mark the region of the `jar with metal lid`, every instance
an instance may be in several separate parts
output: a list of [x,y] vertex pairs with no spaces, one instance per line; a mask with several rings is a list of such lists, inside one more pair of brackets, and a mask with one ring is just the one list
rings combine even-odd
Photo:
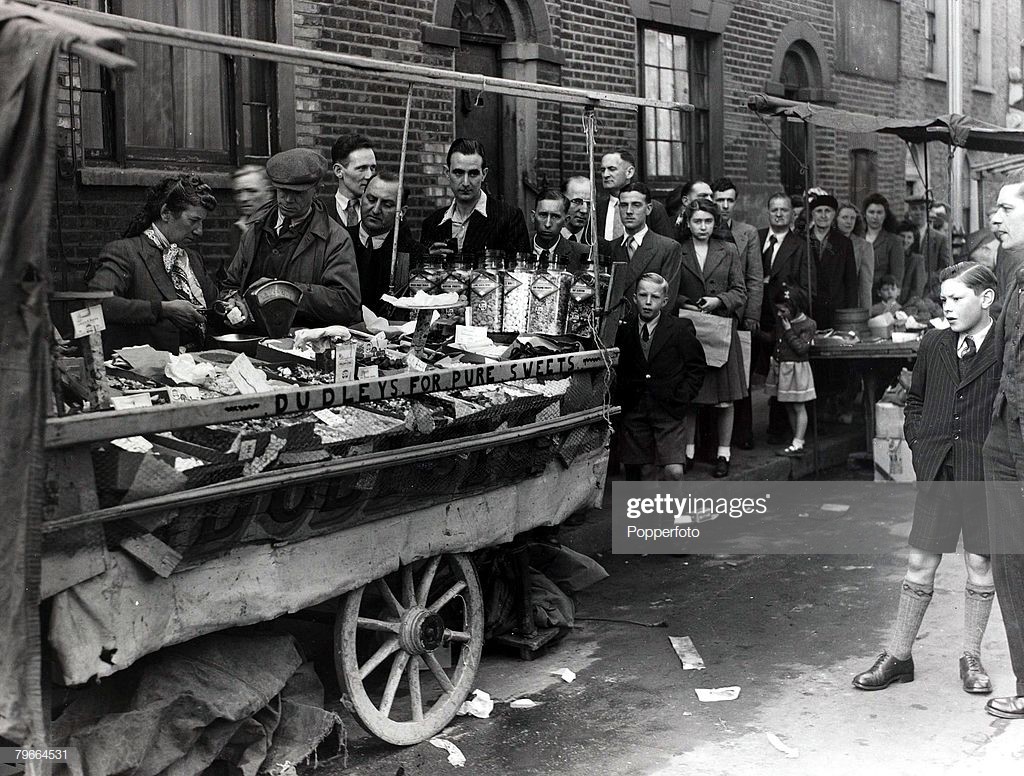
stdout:
[[546,266],[540,267],[534,272],[531,280],[527,322],[527,331],[535,333],[554,335],[563,333],[572,277],[564,269],[564,265],[557,256],[552,256]]
[[[592,334],[591,327],[591,321],[595,312],[595,303],[596,275],[593,262],[587,262],[584,269],[575,275],[570,285],[565,332],[569,334],[588,335]],[[606,273],[601,273],[600,289],[607,289],[610,276]]]
[[442,276],[443,270],[440,260],[426,255],[418,265],[410,271],[408,288],[411,295],[415,295],[419,290],[429,294],[438,293],[438,287]]
[[530,253],[518,253],[514,264],[508,262],[502,274],[504,293],[502,327],[504,331],[509,332],[515,331],[526,332],[530,293],[530,285],[534,271],[534,255]]
[[502,331],[502,315],[504,296],[503,272],[504,268],[504,252],[499,250],[486,250],[482,268],[475,271],[471,280],[470,299],[472,310],[472,324],[478,326],[487,326],[488,330],[497,332]]

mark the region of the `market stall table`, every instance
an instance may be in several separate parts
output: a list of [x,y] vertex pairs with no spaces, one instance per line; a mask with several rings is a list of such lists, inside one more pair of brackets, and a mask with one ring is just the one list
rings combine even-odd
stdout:
[[875,430],[875,403],[878,399],[878,382],[883,373],[902,362],[910,364],[916,360],[920,340],[902,343],[885,340],[881,341],[822,345],[818,340],[811,347],[808,358],[812,361],[839,361],[850,364],[864,381],[863,399],[865,423],[866,445],[866,453],[871,457]]

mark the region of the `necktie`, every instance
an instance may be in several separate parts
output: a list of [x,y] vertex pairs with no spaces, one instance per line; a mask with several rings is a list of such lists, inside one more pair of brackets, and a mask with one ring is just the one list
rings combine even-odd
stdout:
[[977,354],[977,349],[974,341],[972,337],[968,335],[965,339],[962,353],[959,360],[960,375],[965,374],[969,369],[972,361]]
[[643,324],[641,337],[643,342],[647,343],[650,339],[650,333],[648,328],[646,324]]
[[631,260],[633,257],[636,250],[636,242],[633,236],[629,236],[626,242],[626,247],[628,258]]
[[763,270],[766,277],[770,273],[774,259],[774,250],[778,241],[775,235],[771,234],[769,238],[768,244],[763,253],[762,259],[763,261]]
[[539,265],[544,268],[548,263],[550,256],[550,251],[547,249],[542,249],[539,255]]
[[352,227],[358,225],[359,220],[358,217],[358,212],[356,206],[357,204],[355,200],[349,199],[345,212],[345,221],[347,226]]
[[623,224],[621,220],[621,214],[618,207],[617,202],[613,203],[609,201],[609,208],[614,207],[612,239],[614,239],[622,236],[625,232]]

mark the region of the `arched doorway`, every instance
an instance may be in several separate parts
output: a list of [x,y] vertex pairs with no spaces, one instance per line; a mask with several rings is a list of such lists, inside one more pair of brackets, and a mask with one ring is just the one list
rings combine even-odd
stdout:
[[[782,145],[780,149],[780,178],[784,190],[791,195],[803,193],[805,185],[805,179],[801,168],[814,160],[808,158],[807,143],[809,128],[805,122],[783,119],[781,131]],[[804,96],[812,86],[806,59],[795,44],[784,55],[780,79],[783,89],[783,97],[792,100],[808,99]],[[810,174],[813,183],[813,167]]]
[[[506,131],[505,113],[509,108],[500,95],[459,90],[456,94],[455,129],[457,137],[470,137],[480,140],[486,149],[489,171],[486,189],[490,193],[515,203],[517,197],[517,181],[506,173],[508,163],[515,158],[509,146],[514,144],[514,133]],[[455,71],[498,77],[502,75],[502,46],[516,38],[512,17],[508,9],[501,0],[455,0],[452,25],[460,31],[460,46],[455,56]]]

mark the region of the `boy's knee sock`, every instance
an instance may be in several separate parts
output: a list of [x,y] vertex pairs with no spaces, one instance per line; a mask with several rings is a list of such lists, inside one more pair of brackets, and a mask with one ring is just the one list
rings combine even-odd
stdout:
[[968,581],[965,588],[964,630],[963,639],[963,652],[975,655],[980,657],[982,639],[984,635],[992,608],[995,593],[994,586],[982,586],[974,585]]
[[933,585],[922,585],[905,580],[902,583],[897,617],[887,651],[893,657],[904,660],[911,656],[913,644],[933,594]]

